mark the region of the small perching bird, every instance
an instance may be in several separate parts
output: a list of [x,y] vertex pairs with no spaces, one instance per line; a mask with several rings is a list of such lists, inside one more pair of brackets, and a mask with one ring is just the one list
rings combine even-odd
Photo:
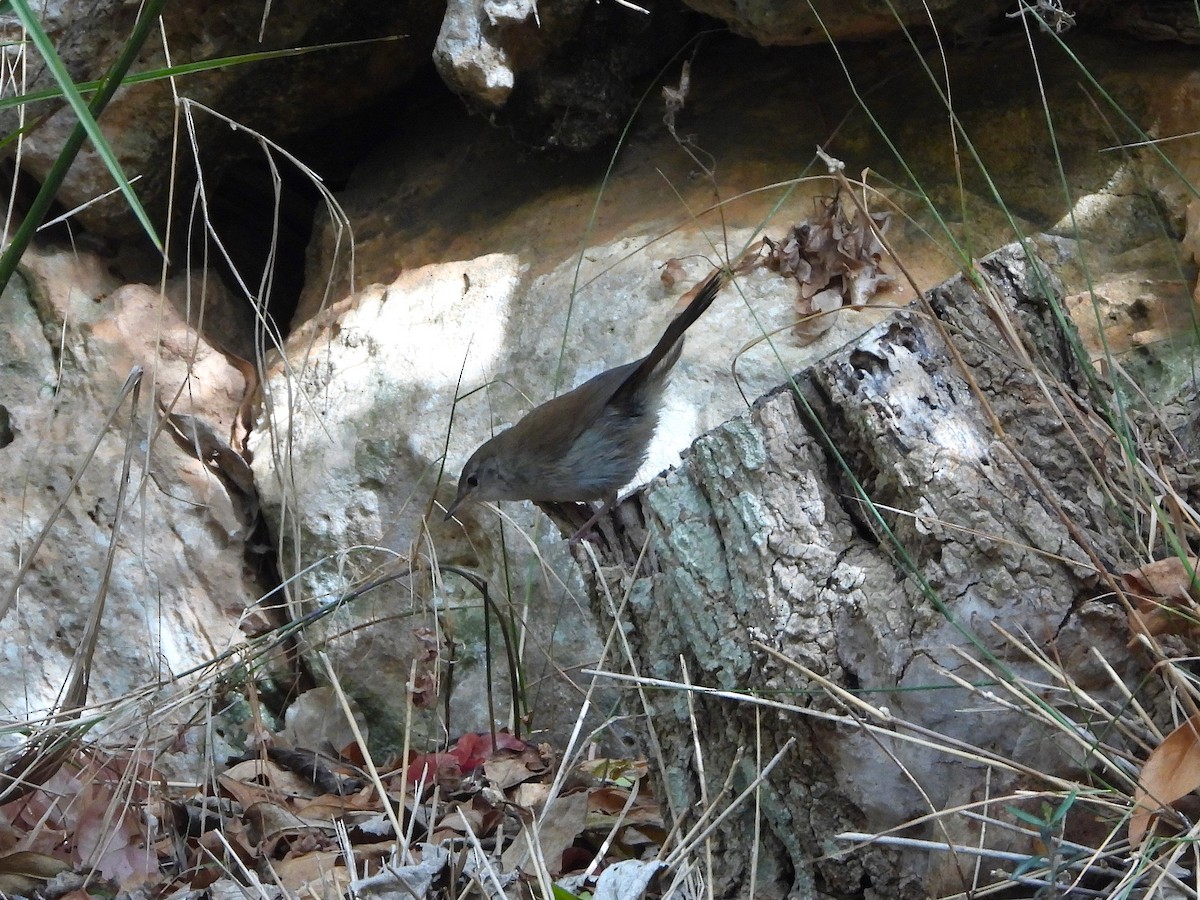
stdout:
[[490,439],[477,449],[462,470],[455,499],[446,511],[447,520],[466,502],[525,499],[543,502],[568,502],[605,501],[585,529],[616,501],[617,491],[631,480],[643,464],[658,422],[662,397],[671,370],[681,355],[686,330],[707,310],[726,281],[726,274],[719,269],[704,282],[689,305],[670,323],[653,349],[644,358],[606,371],[535,408],[513,426]]

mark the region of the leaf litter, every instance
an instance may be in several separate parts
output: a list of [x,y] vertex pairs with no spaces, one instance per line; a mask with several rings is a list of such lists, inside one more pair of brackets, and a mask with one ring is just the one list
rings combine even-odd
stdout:
[[[557,762],[553,748],[500,732],[464,734],[444,748],[390,760],[379,771],[385,799],[360,765],[357,745],[317,750],[289,746],[283,735],[264,734],[262,743],[243,758],[232,760],[204,786],[180,790],[152,777],[140,756],[81,749],[41,785],[0,806],[0,888],[5,894],[76,900],[147,890],[159,898],[195,896],[197,891],[238,896],[243,885],[264,897],[354,895],[380,897],[533,896],[538,890],[538,872],[577,891],[651,882],[665,829],[657,804],[637,792],[648,770],[644,760],[593,759],[574,765],[554,794]],[[616,862],[646,863],[634,872],[605,874]],[[52,885],[72,871],[84,874],[57,892]],[[397,836],[384,804],[389,804],[405,833]],[[303,734],[294,728],[287,733],[294,741]]]

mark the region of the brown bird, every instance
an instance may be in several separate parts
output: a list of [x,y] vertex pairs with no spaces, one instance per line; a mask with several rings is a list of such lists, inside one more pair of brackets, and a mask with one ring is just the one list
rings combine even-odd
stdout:
[[446,512],[447,520],[467,501],[522,500],[553,502],[605,501],[580,534],[615,502],[618,489],[630,481],[646,460],[648,447],[657,426],[662,396],[672,368],[680,357],[685,332],[712,303],[727,278],[720,270],[707,279],[687,307],[671,322],[651,352],[642,359],[605,371],[577,387],[531,410],[525,417],[478,448],[463,468],[455,499]]

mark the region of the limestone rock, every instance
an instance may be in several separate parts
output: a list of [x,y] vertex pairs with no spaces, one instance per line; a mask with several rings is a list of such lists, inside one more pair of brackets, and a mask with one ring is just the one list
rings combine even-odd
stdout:
[[[6,411],[12,438],[0,451],[0,523],[9,537],[1,551],[5,593],[13,589],[24,562],[30,564],[4,613],[5,650],[0,665],[5,714],[24,720],[53,708],[89,616],[100,596],[105,602],[88,701],[101,703],[152,687],[216,655],[238,639],[237,618],[264,590],[244,556],[256,513],[248,468],[217,459],[236,419],[246,385],[240,371],[190,330],[157,291],[142,285],[118,285],[87,254],[31,253],[26,257],[26,277],[13,280],[0,307],[4,322],[0,363],[0,403]],[[131,397],[121,401],[121,387],[135,366],[143,369],[140,398],[130,430]],[[133,461],[123,509],[117,505],[127,433],[133,441]],[[104,578],[106,555],[115,539],[112,573]],[[48,522],[53,525],[37,551],[32,544]],[[105,418],[116,407],[114,422],[106,427]],[[70,481],[82,469],[82,477],[72,490]]]

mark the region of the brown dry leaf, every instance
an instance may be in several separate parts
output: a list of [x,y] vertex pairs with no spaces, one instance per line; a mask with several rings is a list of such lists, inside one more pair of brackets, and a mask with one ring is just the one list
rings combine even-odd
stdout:
[[47,880],[71,868],[69,864],[61,860],[45,854],[27,851],[18,851],[0,857],[0,874],[23,875],[34,879]]
[[[584,830],[588,807],[588,795],[586,791],[580,791],[558,796],[544,814],[540,826],[535,821],[531,813],[522,814],[523,829],[534,829],[536,844],[540,849],[552,877],[557,877],[563,873],[563,854]],[[503,854],[503,861],[506,871],[527,864],[529,853],[528,842],[524,833],[520,833]]]
[[315,835],[323,840],[326,835],[332,836],[335,830],[331,822],[301,818],[278,804],[267,802],[260,802],[246,809],[243,818],[246,828],[246,836],[258,849],[263,857],[273,857],[278,844],[285,839],[290,843],[306,835]]
[[1149,637],[1163,634],[1172,634],[1200,640],[1200,612],[1188,567],[1195,573],[1200,562],[1200,558],[1190,556],[1187,567],[1179,557],[1168,557],[1122,575],[1123,587],[1137,599],[1129,616],[1130,628],[1134,635],[1127,645],[1131,648],[1137,644],[1139,634]]
[[478,837],[488,836],[501,818],[501,814],[487,803],[480,795],[454,804],[448,813],[437,823],[438,832],[449,832],[458,837],[465,835],[468,827]]
[[[232,848],[233,854],[243,865],[252,868],[257,864],[258,856],[246,833],[244,825],[238,820],[230,820],[223,828],[206,831],[197,840],[200,858],[228,859],[228,848]],[[196,883],[207,886],[212,883],[211,876],[221,874],[220,869],[211,870],[205,867],[199,867],[191,876]]]
[[311,820],[343,818],[350,822],[357,818],[374,816],[378,813],[379,807],[373,788],[366,788],[354,795],[342,796],[331,794],[324,794],[308,802],[297,803],[295,810],[297,814]]
[[291,897],[309,896],[322,897],[338,897],[346,895],[351,879],[350,873],[341,862],[341,852],[337,850],[318,850],[281,861],[272,861],[271,866],[278,878],[278,882]]
[[311,782],[277,765],[269,760],[254,759],[234,764],[217,778],[223,789],[245,808],[263,800],[280,801],[291,798],[311,799],[318,794],[317,790]]
[[112,803],[115,798],[110,786],[93,783],[88,785],[80,795],[82,799],[74,829],[75,853],[80,861],[92,864],[104,878],[116,882],[123,892],[157,879],[160,874],[157,855],[151,845],[140,811],[132,805],[114,809]]
[[517,786],[510,798],[512,803],[516,806],[535,811],[540,810],[549,796],[552,785],[541,782],[526,782]]
[[[338,692],[329,685],[306,690],[290,704],[285,713],[285,726],[282,731],[283,746],[296,750],[334,751],[356,743],[354,730],[348,722]],[[365,741],[370,737],[369,723],[366,716],[352,699],[349,706],[357,727]],[[275,747],[273,752],[280,753],[280,747]],[[287,765],[286,760],[278,760],[282,765]],[[305,766],[295,766],[301,772]]]
[[23,850],[44,853],[71,864],[91,866],[102,878],[113,880],[124,889],[159,877],[159,868],[141,812],[150,785],[158,786],[158,782],[145,779],[139,769],[145,760],[138,754],[108,756],[95,752],[63,763],[43,784],[1,808],[0,817],[24,835],[18,845]]
[[[1191,596],[1192,578],[1182,560],[1176,555],[1165,559],[1156,561],[1125,574],[1122,578],[1129,590],[1140,594],[1183,599]],[[1189,557],[1188,564],[1193,572],[1200,566],[1200,557]]]
[[684,268],[680,260],[676,258],[671,258],[666,261],[663,266],[660,275],[661,282],[667,290],[672,290],[676,284],[684,278],[685,274]]
[[1129,840],[1132,846],[1139,845],[1147,830],[1151,818],[1162,806],[1170,804],[1200,787],[1200,713],[1178,726],[1150,755],[1143,766],[1135,796],[1134,811],[1129,823]]
[[46,886],[47,881],[62,872],[69,871],[71,867],[68,863],[45,854],[28,851],[19,851],[0,857],[0,890],[6,896],[22,896],[31,897]]
[[419,626],[412,630],[413,636],[423,649],[421,653],[416,657],[417,669],[412,680],[406,686],[416,709],[430,709],[437,703],[440,680],[440,659],[451,656],[441,645],[438,632],[426,626]]
[[547,762],[532,745],[519,750],[500,749],[485,762],[483,767],[485,776],[494,787],[500,790],[505,790],[533,778],[546,774],[550,768]]
[[866,305],[878,292],[895,285],[895,278],[882,270],[881,265],[886,250],[874,230],[885,233],[890,223],[890,212],[872,213],[868,216],[854,206],[852,219],[847,216],[839,195],[823,202],[814,220],[793,226],[780,242],[763,239],[769,250],[765,264],[799,284],[797,311],[801,319],[794,332],[801,345],[809,344],[832,327],[832,317],[826,314],[845,306],[858,307]]
[[627,812],[622,816],[630,792],[624,788],[606,787],[593,790],[589,796],[589,828],[601,824],[607,828],[615,821],[615,817],[621,817],[621,821],[627,824],[635,824],[662,827],[663,823],[661,812],[656,801],[652,797],[638,796]]
[[421,710],[429,709],[436,705],[438,698],[438,683],[436,677],[427,671],[416,674],[408,685],[414,708]]

